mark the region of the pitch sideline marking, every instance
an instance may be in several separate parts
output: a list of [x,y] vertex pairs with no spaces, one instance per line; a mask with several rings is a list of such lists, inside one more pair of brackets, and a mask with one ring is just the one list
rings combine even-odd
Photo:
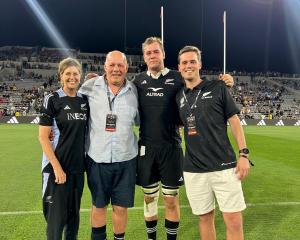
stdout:
[[[300,205],[300,202],[272,202],[270,203],[246,203],[247,207],[268,206],[291,206]],[[12,212],[0,212],[0,216],[17,215],[31,215],[42,214],[42,211],[14,211]],[[129,208],[129,211],[142,210],[145,208],[143,207],[132,207],[134,208]],[[188,205],[182,205],[179,207],[184,209],[186,208],[190,208],[190,206]],[[90,212],[90,209],[81,209],[80,212]],[[163,209],[165,207],[163,206],[158,206],[159,209]],[[111,207],[109,207],[108,210],[111,210]]]

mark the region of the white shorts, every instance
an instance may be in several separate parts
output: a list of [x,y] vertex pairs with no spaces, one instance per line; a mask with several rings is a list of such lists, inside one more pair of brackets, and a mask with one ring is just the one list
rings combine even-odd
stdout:
[[198,173],[184,172],[184,177],[186,192],[193,214],[198,215],[202,215],[210,212],[215,209],[215,199],[216,197],[220,210],[223,212],[239,212],[245,209],[246,207],[242,189],[241,182],[238,178],[238,176],[235,172],[235,168],[225,170],[205,173]]

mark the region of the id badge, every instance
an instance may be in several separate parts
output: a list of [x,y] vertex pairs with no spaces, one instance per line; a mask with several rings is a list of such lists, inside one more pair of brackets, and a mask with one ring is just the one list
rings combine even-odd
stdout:
[[116,131],[116,127],[117,115],[113,114],[107,114],[106,119],[106,125],[105,130],[110,132],[114,132]]
[[188,134],[189,136],[196,135],[197,133],[196,127],[196,123],[195,116],[191,115],[188,117],[187,118],[187,122]]

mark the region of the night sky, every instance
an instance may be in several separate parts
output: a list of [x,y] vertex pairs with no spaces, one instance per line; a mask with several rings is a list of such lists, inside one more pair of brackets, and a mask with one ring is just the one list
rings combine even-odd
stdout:
[[[184,45],[196,45],[203,51],[203,69],[222,69],[223,53],[223,32],[222,17],[223,11],[227,10],[227,62],[228,70],[263,71],[277,71],[285,73],[300,73],[300,0],[147,0],[36,0],[43,8],[70,48],[80,49],[87,52],[105,52],[116,49],[123,51],[126,47],[128,53],[133,53],[140,49],[144,39],[149,36],[160,36],[160,6],[164,6],[166,65],[170,67],[177,67],[177,53]],[[0,46],[11,45],[56,47],[45,29],[29,7],[26,0],[0,0]],[[126,4],[126,29],[125,26],[125,2]]]

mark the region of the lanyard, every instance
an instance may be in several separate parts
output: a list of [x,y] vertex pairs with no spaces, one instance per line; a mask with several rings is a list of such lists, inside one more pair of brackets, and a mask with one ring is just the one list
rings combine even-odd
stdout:
[[183,91],[183,96],[185,100],[187,103],[190,114],[191,115],[193,115],[193,109],[194,109],[199,96],[201,92],[201,89],[199,90],[195,100],[193,104],[191,105],[190,105],[184,92],[184,88]]
[[106,79],[105,81],[107,88],[107,96],[109,104],[110,111],[112,112],[112,106],[114,101],[118,95],[125,84],[125,81],[124,84],[121,85],[117,92],[111,100],[110,98],[110,94],[109,87]]

